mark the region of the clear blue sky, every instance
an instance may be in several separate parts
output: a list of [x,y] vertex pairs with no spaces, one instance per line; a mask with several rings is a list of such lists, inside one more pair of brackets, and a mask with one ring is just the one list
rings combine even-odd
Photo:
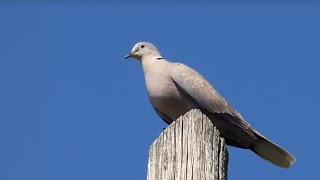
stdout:
[[317,175],[320,159],[319,127],[320,57],[320,3],[314,3],[211,3],[191,3],[187,4],[171,3],[79,3],[71,1],[63,3],[0,3],[0,180],[67,180],[146,179],[148,150],[150,145],[158,136],[166,125],[156,114],[150,105],[147,95],[141,65],[137,60],[122,60],[136,42],[147,41],[156,45],[165,59],[184,63],[194,68],[207,78],[218,90],[253,126],[270,139],[287,149],[297,158],[297,162],[288,170],[281,169],[261,159],[250,151],[229,147],[229,179],[313,179]]

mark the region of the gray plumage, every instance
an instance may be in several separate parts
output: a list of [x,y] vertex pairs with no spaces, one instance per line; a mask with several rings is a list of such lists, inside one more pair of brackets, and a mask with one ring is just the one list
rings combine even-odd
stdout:
[[210,118],[226,140],[226,144],[241,148],[250,149],[263,158],[280,167],[287,168],[295,162],[295,158],[289,153],[263,136],[248,124],[240,114],[210,85],[208,81],[197,72],[191,68],[181,63],[173,63],[163,59],[155,46],[150,43],[144,42],[138,42],[133,48],[130,54],[124,58],[132,57],[140,61],[143,67],[148,94],[151,104],[160,117],[169,124],[185,113],[192,109],[199,109]]

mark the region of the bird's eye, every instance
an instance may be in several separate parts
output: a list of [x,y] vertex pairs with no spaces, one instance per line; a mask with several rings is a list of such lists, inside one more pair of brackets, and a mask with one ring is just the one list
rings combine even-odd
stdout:
[[143,48],[146,46],[144,45],[139,46],[142,48]]

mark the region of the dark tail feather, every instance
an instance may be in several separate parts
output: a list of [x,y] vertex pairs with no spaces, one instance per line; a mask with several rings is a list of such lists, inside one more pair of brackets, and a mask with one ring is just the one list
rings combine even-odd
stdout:
[[264,159],[267,160],[276,165],[283,168],[289,168],[296,160],[290,153],[283,149],[281,147],[265,138],[262,135],[258,134],[260,137],[256,142],[253,147],[254,148],[251,148],[255,153]]

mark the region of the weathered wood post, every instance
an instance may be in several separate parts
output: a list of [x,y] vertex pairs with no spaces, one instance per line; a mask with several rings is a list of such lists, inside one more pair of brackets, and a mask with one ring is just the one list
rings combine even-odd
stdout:
[[224,139],[220,137],[220,133],[213,125],[209,119],[198,110],[191,110],[171,124],[161,134],[154,142],[151,146],[149,153],[148,172],[147,179],[150,180],[227,180],[228,153]]

